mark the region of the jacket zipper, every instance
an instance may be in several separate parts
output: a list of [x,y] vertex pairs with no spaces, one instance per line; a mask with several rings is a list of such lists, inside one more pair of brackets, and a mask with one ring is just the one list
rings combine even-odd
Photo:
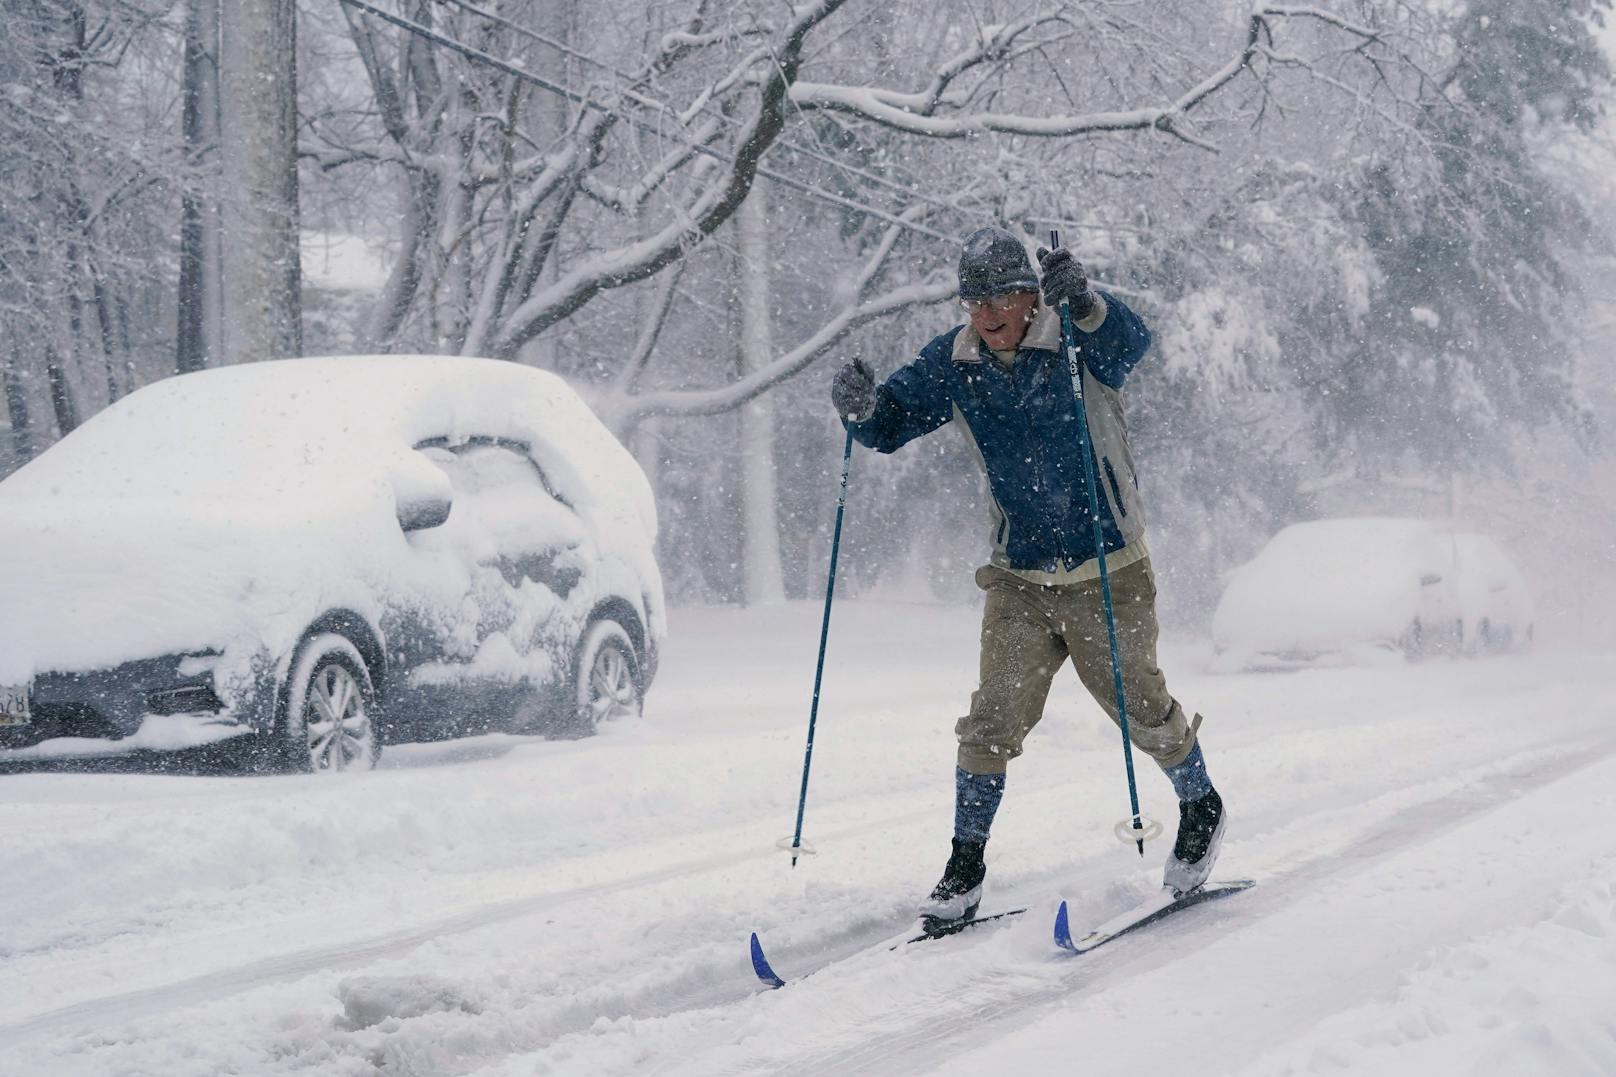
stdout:
[[1101,463],[1115,500],[1118,511],[1122,518],[1126,518],[1127,511],[1116,475],[1109,458],[1101,457]]

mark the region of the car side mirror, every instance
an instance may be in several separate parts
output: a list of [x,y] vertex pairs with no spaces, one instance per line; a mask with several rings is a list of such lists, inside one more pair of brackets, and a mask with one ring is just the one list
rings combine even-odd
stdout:
[[452,499],[446,497],[426,496],[407,500],[400,498],[397,507],[397,519],[402,530],[407,533],[439,527],[448,520],[452,507]]

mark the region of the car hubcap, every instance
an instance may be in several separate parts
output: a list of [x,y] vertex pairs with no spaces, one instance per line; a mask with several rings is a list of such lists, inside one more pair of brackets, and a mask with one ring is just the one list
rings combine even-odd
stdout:
[[638,690],[628,658],[616,646],[606,645],[597,652],[590,672],[589,681],[590,688],[588,706],[592,721],[596,724],[611,719],[637,713]]
[[346,667],[333,663],[317,673],[310,685],[305,717],[308,747],[312,769],[316,771],[337,771],[369,765],[372,731],[359,682]]

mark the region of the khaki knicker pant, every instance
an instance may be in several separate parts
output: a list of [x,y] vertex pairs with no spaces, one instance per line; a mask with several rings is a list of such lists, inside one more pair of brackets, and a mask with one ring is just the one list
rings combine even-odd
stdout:
[[[1005,773],[1008,761],[1022,753],[1023,740],[1041,718],[1054,675],[1069,657],[1086,689],[1117,723],[1114,682],[1100,580],[1053,586],[1040,585],[991,565],[976,572],[976,583],[987,592],[981,632],[980,685],[972,697],[971,711],[956,724],[959,766],[975,774]],[[1132,743],[1165,768],[1180,764],[1194,748],[1199,716],[1191,723],[1168,691],[1156,655],[1158,628],[1155,612],[1156,582],[1147,556],[1109,574]]]

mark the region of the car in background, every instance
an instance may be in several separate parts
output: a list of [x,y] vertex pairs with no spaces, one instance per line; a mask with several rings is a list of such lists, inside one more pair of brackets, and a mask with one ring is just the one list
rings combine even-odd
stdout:
[[656,518],[650,487],[635,461],[562,380],[547,372],[494,360],[423,356],[280,359],[172,377],[131,393],[0,483],[0,759],[193,747],[229,739],[251,763],[322,772],[372,766],[384,740],[502,730],[581,736],[612,717],[638,713],[655,672],[666,616],[654,549]]
[[1522,649],[1534,641],[1535,603],[1522,572],[1499,544],[1488,536],[1470,531],[1452,535],[1453,572],[1462,622],[1462,647],[1469,654],[1496,653]]
[[1213,618],[1214,669],[1224,671],[1357,664],[1449,654],[1472,654],[1526,644],[1532,637],[1532,605],[1523,577],[1495,542],[1483,535],[1448,532],[1425,520],[1367,517],[1322,520],[1290,525],[1273,536],[1257,555],[1230,575]]

